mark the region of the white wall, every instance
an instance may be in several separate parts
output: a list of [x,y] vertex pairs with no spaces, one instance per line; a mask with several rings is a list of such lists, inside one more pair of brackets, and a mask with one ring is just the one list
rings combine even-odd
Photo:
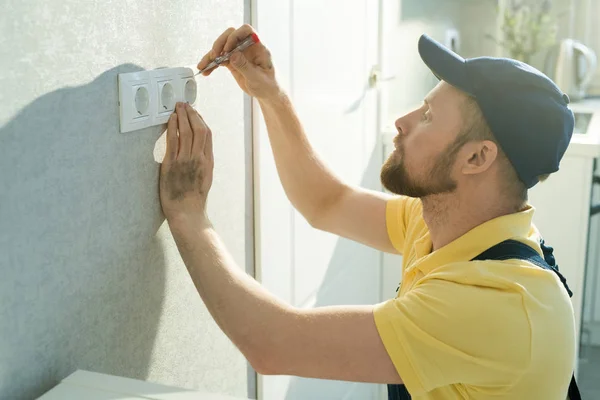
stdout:
[[[575,24],[573,32],[573,37],[593,49],[600,60],[600,0],[572,0],[576,10],[575,17]],[[595,77],[591,83],[587,93],[590,95],[600,96],[600,68],[597,68]]]
[[473,57],[485,55],[495,55],[496,49],[494,42],[484,37],[486,33],[495,34],[496,8],[494,1],[467,0],[406,0],[400,1],[386,0],[384,42],[384,76],[395,76],[394,80],[386,84],[384,95],[387,99],[387,115],[385,123],[389,125],[412,107],[421,103],[426,94],[439,82],[422,61],[418,53],[417,43],[420,36],[425,33],[444,44],[447,30],[457,30],[460,36],[458,53],[464,57]]
[[[396,79],[386,84],[384,96],[388,99],[386,123],[391,126],[394,120],[402,115],[407,109],[419,104],[425,96],[438,82],[421,60],[417,47],[418,39],[424,32],[444,44],[448,28],[456,30],[460,33],[460,47],[457,53],[466,58],[482,56],[501,56],[506,53],[498,54],[496,45],[486,34],[497,36],[497,0],[383,0],[386,10],[384,14],[386,30],[384,34],[384,76],[396,75]],[[568,36],[569,19],[567,15],[558,20],[558,37]],[[559,14],[569,9],[570,0],[554,0],[553,5],[553,13]],[[531,60],[534,67],[543,71],[545,52],[542,52]]]
[[384,113],[385,117],[384,124],[390,125],[408,109],[421,102],[425,96],[436,84],[437,80],[423,63],[418,53],[417,42],[422,33],[426,33],[439,40],[443,38],[446,28],[455,28],[459,25],[460,11],[455,1],[433,0],[411,0],[395,1],[389,0],[384,2],[384,22],[385,30],[383,34],[384,72],[384,77],[395,76],[394,80],[385,83],[384,96],[388,99],[383,104],[388,106]]
[[[119,134],[116,73],[155,68],[194,65],[226,26],[243,24],[245,2],[241,0],[179,0],[174,2],[49,0],[45,1],[4,0],[0,16],[0,231],[0,399],[33,399],[78,368],[169,384],[245,396],[251,383],[245,359],[218,328],[203,305],[180,258],[159,206],[157,181],[160,155],[164,152],[163,127]],[[208,211],[239,266],[252,266],[252,246],[250,137],[244,123],[244,97],[228,74],[219,72],[209,79],[200,78],[197,106],[214,131],[216,170]]]

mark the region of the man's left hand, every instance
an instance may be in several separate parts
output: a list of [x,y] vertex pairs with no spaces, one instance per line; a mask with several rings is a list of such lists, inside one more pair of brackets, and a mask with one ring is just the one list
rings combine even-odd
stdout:
[[207,196],[212,183],[214,163],[212,143],[212,133],[200,115],[189,104],[177,103],[176,112],[172,114],[168,121],[167,130],[167,144],[165,157],[162,164],[160,174],[160,198],[163,211],[168,220],[175,220],[181,217],[188,217],[206,219],[206,206]]

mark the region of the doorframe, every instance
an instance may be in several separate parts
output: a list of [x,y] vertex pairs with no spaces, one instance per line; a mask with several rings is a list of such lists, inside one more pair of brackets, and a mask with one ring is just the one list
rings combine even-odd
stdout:
[[[294,237],[293,232],[295,211],[281,187],[267,192],[263,181],[279,180],[274,162],[266,129],[260,107],[256,99],[248,97],[250,106],[244,110],[248,113],[247,124],[251,129],[251,143],[246,143],[247,148],[251,148],[252,157],[248,160],[252,164],[251,191],[246,193],[252,196],[253,230],[253,275],[257,281],[273,294],[289,304],[294,304]],[[278,81],[292,99],[295,90],[292,80],[294,64],[293,53],[288,44],[292,42],[294,25],[293,0],[245,0],[246,11],[244,20],[255,28],[261,38],[274,56]],[[384,5],[388,0],[378,0],[372,3],[378,7],[377,52],[377,64],[384,70]],[[382,150],[381,141],[386,109],[383,105],[387,98],[384,86],[377,88],[377,119],[376,124],[377,148]],[[248,391],[260,400],[264,398],[264,380],[270,378],[259,374],[249,366],[255,378],[254,392]],[[265,232],[274,233],[276,228],[278,245],[263,250],[262,236],[268,236]],[[269,269],[269,277],[263,276],[263,265],[270,265],[274,263],[292,266],[289,268]],[[269,222],[262,219],[266,202],[260,199],[269,201]],[[379,270],[380,280],[383,276],[383,254],[381,252]],[[387,398],[387,392],[383,384],[380,399]],[[284,18],[269,18],[270,13]],[[289,285],[280,285],[281,282],[289,282]],[[380,294],[383,292],[380,283]],[[387,71],[382,70],[385,77]]]
[[[255,252],[256,246],[256,237],[255,188],[254,131],[254,100],[245,93],[243,99],[244,130],[245,178],[245,237],[245,272],[251,276],[256,278],[256,267],[257,265]],[[258,399],[258,373],[246,359],[247,391],[247,397],[251,399]],[[255,8],[254,4],[256,0],[244,0],[243,21],[244,24],[252,24]]]
[[[265,185],[260,182],[278,180],[277,170],[273,159],[265,124],[257,99],[251,99],[252,128],[253,176],[254,250],[255,279],[269,291],[289,304],[293,304],[293,268],[269,268],[269,277],[263,275],[263,265],[286,264],[293,265],[293,208],[280,185]],[[293,87],[291,87],[291,53],[289,47],[293,26],[291,1],[273,0],[249,0],[251,8],[250,22],[271,52],[275,55],[278,81],[286,90],[289,95],[293,97]],[[263,251],[263,237],[278,231],[277,245],[267,251]],[[264,380],[270,378],[256,373],[256,399],[264,399]],[[269,219],[263,221],[261,208],[265,203],[260,200],[268,198],[270,202]],[[277,20],[268,16],[270,12],[277,17],[284,15],[281,22],[281,27],[273,26],[278,24],[260,22]],[[290,282],[289,286],[281,285],[281,282]]]

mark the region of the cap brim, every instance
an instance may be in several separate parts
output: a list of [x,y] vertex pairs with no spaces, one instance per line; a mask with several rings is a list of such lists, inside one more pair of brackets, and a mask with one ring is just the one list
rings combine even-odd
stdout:
[[420,38],[418,44],[418,51],[423,61],[438,79],[442,80],[463,91],[474,96],[467,74],[466,60],[437,42],[424,33]]

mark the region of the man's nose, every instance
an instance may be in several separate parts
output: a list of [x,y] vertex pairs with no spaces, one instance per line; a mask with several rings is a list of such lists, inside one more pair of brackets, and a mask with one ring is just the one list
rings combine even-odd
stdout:
[[401,135],[407,135],[418,122],[420,118],[421,111],[418,109],[415,110],[401,117],[396,120],[395,125]]
[[402,117],[401,117],[396,120],[395,125],[400,135],[406,135],[409,130],[410,125],[406,115]]

